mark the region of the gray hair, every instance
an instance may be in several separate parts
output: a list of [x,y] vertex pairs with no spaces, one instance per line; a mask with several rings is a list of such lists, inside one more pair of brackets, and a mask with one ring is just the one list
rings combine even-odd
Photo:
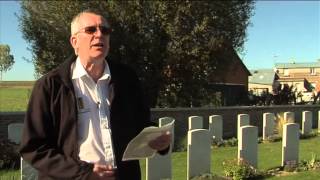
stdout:
[[88,13],[97,15],[101,16],[107,21],[105,17],[99,12],[94,10],[88,9],[86,10],[85,10],[81,12],[74,16],[71,22],[71,35],[73,35],[78,32],[79,28],[80,28],[79,25],[80,17],[84,14]]

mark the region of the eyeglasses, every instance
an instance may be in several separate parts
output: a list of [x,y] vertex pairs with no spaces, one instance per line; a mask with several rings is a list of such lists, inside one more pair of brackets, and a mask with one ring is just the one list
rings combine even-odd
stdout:
[[103,26],[88,26],[86,27],[85,27],[81,29],[76,33],[75,34],[82,32],[82,30],[84,30],[83,32],[87,33],[88,34],[93,34],[97,31],[98,27],[100,31],[103,35],[109,35],[112,31],[113,30],[109,27]]

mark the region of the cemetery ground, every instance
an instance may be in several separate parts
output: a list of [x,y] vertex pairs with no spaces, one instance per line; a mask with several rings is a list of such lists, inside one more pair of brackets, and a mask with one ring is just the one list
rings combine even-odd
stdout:
[[[25,111],[28,100],[33,86],[33,82],[23,82],[22,84],[15,82],[11,82],[4,84],[0,81],[0,97],[1,101],[0,106],[0,112],[4,112],[8,111],[12,112],[17,111]],[[280,167],[281,163],[281,141],[277,142],[267,143],[260,143],[258,146],[258,170],[263,172]],[[211,151],[211,174],[219,176],[224,176],[223,162],[229,163],[237,158],[237,146],[232,147],[214,147]],[[312,156],[316,155],[317,159],[320,160],[320,136],[318,133],[318,136],[306,139],[301,139],[299,146],[299,162],[303,161],[308,163],[312,161]],[[172,155],[172,170],[173,180],[185,180],[187,175],[187,152],[174,152]],[[301,171],[294,173],[283,173],[282,176],[277,176],[267,177],[267,179],[283,179],[287,180],[302,179],[320,179],[320,169],[317,170]],[[0,169],[0,180],[10,179],[11,180],[20,179],[20,170],[4,169]],[[145,179],[145,161],[141,161],[141,166],[143,179]]]
[[[275,169],[281,165],[281,142],[260,143],[258,147],[258,169],[261,171],[266,171],[270,169]],[[219,176],[224,176],[223,162],[229,162],[232,160],[237,158],[237,146],[233,147],[216,147],[212,148],[211,155],[211,174]],[[313,154],[317,155],[318,159],[320,158],[320,136],[305,139],[300,139],[299,157],[300,161],[304,160],[307,161],[311,161]],[[187,154],[187,152],[175,152],[172,154],[173,180],[186,180]],[[279,179],[290,180],[307,179],[311,180],[320,179],[320,169],[316,169],[318,170],[293,172],[289,173],[284,173],[280,176],[274,176],[268,177],[265,179],[275,180]],[[20,170],[0,170],[0,180],[11,179],[20,179]],[[141,162],[141,166],[143,178],[141,179],[145,180],[145,163],[143,159]]]
[[[258,170],[265,171],[279,167],[280,167],[281,163],[281,141],[277,142],[263,143],[258,144]],[[237,158],[237,146],[233,147],[213,147],[211,153],[211,172],[213,175],[224,176],[223,162],[229,163],[232,159],[233,160]],[[299,157],[300,161],[303,160],[310,161],[312,158],[312,154],[316,154],[319,160],[320,156],[320,137],[319,135],[316,137],[305,139],[300,139]],[[186,180],[187,152],[177,152],[172,154],[173,174],[173,180]],[[313,171],[303,171],[296,173],[284,173],[284,176],[279,176],[269,177],[266,179],[283,179],[283,178],[292,180],[297,179],[303,178],[316,179],[320,179],[320,169]],[[144,176],[144,162],[141,163],[142,170]],[[145,177],[142,178],[145,179]]]

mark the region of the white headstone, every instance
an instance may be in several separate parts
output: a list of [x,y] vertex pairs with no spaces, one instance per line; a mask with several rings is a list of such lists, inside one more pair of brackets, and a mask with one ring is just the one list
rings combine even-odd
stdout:
[[213,141],[218,142],[222,141],[223,139],[223,125],[222,116],[220,115],[211,115],[213,116],[209,116],[209,127],[210,135],[213,140]]
[[23,123],[12,123],[8,125],[8,139],[12,142],[17,143],[15,144],[20,144],[22,135]]
[[269,137],[273,135],[274,133],[274,128],[275,124],[274,119],[275,121],[275,117],[274,113],[263,113],[263,140],[267,140],[268,138]]
[[187,160],[187,178],[188,180],[196,176],[207,173],[210,173],[211,156],[210,139],[210,134],[208,130],[204,129],[194,129],[196,130],[192,130],[188,131],[188,139]]
[[320,111],[318,111],[318,132],[320,132]]
[[282,166],[289,165],[287,164],[294,165],[298,165],[299,155],[299,125],[295,123],[288,123],[283,126],[282,146]]
[[21,180],[37,180],[38,174],[36,169],[35,169],[25,161],[21,158]]
[[198,129],[202,129],[203,127],[203,117],[199,116],[190,116],[188,120],[189,120],[188,130]]
[[238,159],[239,161],[243,160],[252,166],[256,168],[257,168],[258,146],[258,129],[256,126],[252,126],[248,125],[249,126],[244,126],[240,127],[240,130],[238,144]]
[[237,138],[239,138],[239,135],[240,127],[245,126],[250,124],[250,116],[247,114],[238,114],[237,119]]
[[286,123],[295,123],[295,116],[294,112],[285,112],[284,115],[284,119]]
[[[174,130],[173,130],[169,133],[171,133],[172,139],[169,152],[165,155],[161,155],[157,154],[154,157],[146,159],[146,180],[153,180],[168,179],[172,179],[172,168],[171,155],[174,139]],[[163,126],[172,122],[174,119],[170,117],[164,117],[159,119],[159,127]]]
[[303,111],[302,116],[302,134],[306,135],[310,133],[311,133],[312,129],[312,112],[310,111]]

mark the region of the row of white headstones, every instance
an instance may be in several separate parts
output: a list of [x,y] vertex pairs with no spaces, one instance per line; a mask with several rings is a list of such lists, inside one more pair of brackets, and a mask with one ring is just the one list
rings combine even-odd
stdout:
[[[218,115],[209,116],[209,129],[203,129],[203,118],[200,116],[191,116],[188,120],[187,165],[187,180],[202,174],[210,174],[211,162],[211,145],[212,141],[222,141],[223,133],[223,123],[222,116]],[[238,157],[238,161],[244,161],[257,169],[258,163],[257,159],[258,155],[258,127],[250,125],[250,118],[248,114],[239,114],[237,118]],[[300,131],[299,124],[295,123],[295,117],[293,112],[285,112],[282,138],[282,157],[281,166],[289,165],[293,166],[297,165],[299,158],[299,137]],[[156,155],[155,157],[146,159],[146,180],[172,179],[171,153],[164,156]],[[272,113],[263,113],[263,140],[266,140],[274,135],[275,125],[275,115]],[[308,111],[302,111],[302,127],[301,134],[306,135],[312,133],[312,112]],[[169,117],[159,118],[159,125],[162,126],[171,122],[175,119]],[[318,130],[320,133],[320,112],[319,110],[318,126]]]
[[[211,145],[212,141],[222,141],[223,133],[223,120],[221,115],[213,115],[209,117],[209,129],[203,129],[203,117],[199,116],[190,116],[188,119],[187,166],[187,179],[190,179],[195,176],[210,173],[211,159]],[[252,166],[256,168],[258,164],[257,160],[258,152],[258,127],[250,125],[250,118],[248,114],[239,114],[237,118],[238,157],[238,161],[243,160]],[[282,160],[281,165],[294,164],[298,163],[299,145],[299,124],[295,123],[294,112],[285,112],[283,118],[286,123],[283,125],[282,144]],[[174,139],[174,137],[172,137],[171,149],[167,155],[160,155],[156,154],[154,157],[146,159],[146,180],[172,179],[171,155]],[[275,123],[275,115],[272,113],[263,113],[263,141],[274,135]],[[20,142],[22,127],[22,123],[13,123],[8,126],[8,139],[19,144]],[[312,112],[308,111],[302,111],[302,127],[301,134],[309,134],[312,130]],[[22,162],[22,179],[34,179],[36,172],[24,162]],[[159,126],[163,126],[175,120],[169,117],[164,117],[159,119]],[[318,116],[318,130],[320,133],[320,110]],[[174,136],[174,130],[170,133]]]

